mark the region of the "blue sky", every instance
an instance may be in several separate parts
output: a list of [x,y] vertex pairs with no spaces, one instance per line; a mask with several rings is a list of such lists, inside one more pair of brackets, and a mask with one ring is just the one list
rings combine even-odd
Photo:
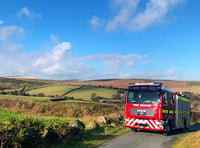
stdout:
[[78,1],[74,0],[59,0],[55,1],[39,0],[0,0],[0,76],[28,76],[49,79],[94,79],[117,78],[134,78],[157,79],[190,80],[200,80],[200,69],[198,68],[200,64],[200,28],[200,15],[199,11],[200,5],[200,0],[101,0],[97,1],[91,0]]

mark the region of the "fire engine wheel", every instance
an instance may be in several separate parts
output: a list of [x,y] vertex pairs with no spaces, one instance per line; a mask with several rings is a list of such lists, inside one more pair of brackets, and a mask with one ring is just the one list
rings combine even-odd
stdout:
[[184,130],[187,130],[188,128],[187,124],[187,120],[184,120]]
[[172,130],[170,125],[168,125],[166,126],[166,130],[163,134],[166,136],[169,136],[170,135]]
[[132,128],[131,127],[131,131],[134,132],[138,132],[138,129]]

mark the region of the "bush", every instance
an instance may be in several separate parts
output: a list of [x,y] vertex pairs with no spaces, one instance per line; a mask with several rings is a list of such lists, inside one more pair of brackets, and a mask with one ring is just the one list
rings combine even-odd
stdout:
[[38,120],[35,120],[31,118],[25,118],[25,119],[18,121],[14,120],[16,119],[11,119],[10,122],[12,129],[16,132],[12,133],[14,134],[14,142],[17,147],[28,147],[30,148],[35,147],[39,147],[43,142],[42,135],[44,128],[44,124]]
[[13,140],[14,138],[14,133],[13,135],[14,130],[13,129],[9,129],[9,126],[5,124],[0,124],[0,146],[1,148],[8,147],[14,147],[13,143],[14,144]]
[[43,93],[38,93],[38,95],[36,96],[41,97],[45,97],[45,94]]
[[70,123],[65,123],[57,124],[50,127],[52,128],[49,128],[49,134],[46,135],[45,139],[47,139],[47,141],[53,138],[53,137],[55,138],[54,140],[58,142],[59,141],[63,143],[68,144],[78,141],[80,141],[82,139],[84,132],[85,126],[81,121],[77,120],[74,121],[69,124]]
[[59,141],[59,136],[55,129],[56,128],[52,125],[48,127],[47,127],[45,131],[44,132],[44,136],[43,134],[46,143],[55,143]]
[[113,101],[114,100],[121,100],[121,95],[118,93],[114,94],[112,96]]
[[92,93],[91,96],[91,100],[95,102],[98,102],[103,99],[107,99],[106,98],[99,96],[96,95],[96,93]]
[[30,118],[25,118],[25,119],[18,121],[15,119],[11,119],[9,124],[1,124],[0,122],[0,147],[2,148],[7,147],[11,148],[15,147],[28,148],[47,147],[50,145],[48,144],[54,144],[58,142],[61,143],[69,144],[74,142],[79,141],[82,139],[84,132],[85,126],[81,121],[77,120],[74,121],[69,124],[70,123],[65,123],[55,124],[45,128],[43,123],[38,120],[37,120]]
[[124,94],[124,90],[120,89],[116,92],[120,94]]
[[92,93],[90,99],[93,101],[96,97],[96,93]]

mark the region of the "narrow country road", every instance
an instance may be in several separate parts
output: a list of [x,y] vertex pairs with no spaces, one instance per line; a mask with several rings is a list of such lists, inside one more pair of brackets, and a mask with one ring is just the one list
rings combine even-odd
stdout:
[[179,131],[175,131],[172,136],[164,136],[163,134],[156,132],[149,132],[145,131],[137,132],[136,133],[132,132],[128,133],[116,138],[111,141],[100,146],[99,148],[170,148],[173,143],[177,138],[178,137],[186,133],[199,130],[200,128],[199,126],[191,126],[188,132]]

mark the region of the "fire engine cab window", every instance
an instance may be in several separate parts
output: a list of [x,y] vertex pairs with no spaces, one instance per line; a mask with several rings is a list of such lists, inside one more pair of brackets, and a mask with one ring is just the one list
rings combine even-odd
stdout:
[[160,93],[155,91],[137,91],[131,92],[131,90],[128,94],[128,103],[140,103],[149,104],[153,104],[158,103],[158,102],[160,98]]

